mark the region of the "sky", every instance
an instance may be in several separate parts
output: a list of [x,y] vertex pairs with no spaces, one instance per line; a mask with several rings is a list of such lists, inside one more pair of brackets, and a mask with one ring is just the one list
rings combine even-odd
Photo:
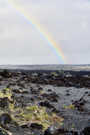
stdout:
[[[58,64],[90,64],[90,0],[0,0],[0,65],[5,64]],[[49,35],[53,40],[62,50],[63,54],[65,58],[59,57],[57,53],[54,51],[56,50],[49,46],[50,42],[46,39],[46,37],[42,35],[42,33],[38,31],[38,28],[34,25],[32,25],[31,20],[34,20],[34,23],[39,25],[45,33],[46,31],[47,35]],[[32,19],[27,19],[26,15],[27,16]]]

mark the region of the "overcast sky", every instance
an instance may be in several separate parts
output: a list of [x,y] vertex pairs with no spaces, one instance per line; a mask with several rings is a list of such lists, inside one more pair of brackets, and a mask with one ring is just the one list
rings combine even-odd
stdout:
[[[88,0],[10,0],[11,2],[7,0],[0,0],[0,64],[63,64],[65,60],[60,59],[53,50],[48,44],[48,42],[38,31],[30,22],[30,20],[27,20],[22,13],[16,9],[14,5],[16,4],[19,8],[22,8],[25,14],[32,17],[31,19],[37,20],[34,22],[37,23],[41,26],[43,30],[47,32],[52,38],[62,49],[64,55],[65,55],[67,64],[90,64],[90,1]],[[12,2],[13,4],[10,3]]]

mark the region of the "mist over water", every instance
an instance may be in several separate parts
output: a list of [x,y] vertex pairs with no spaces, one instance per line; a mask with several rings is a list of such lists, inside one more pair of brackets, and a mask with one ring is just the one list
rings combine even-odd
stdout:
[[[90,31],[90,1],[88,0],[56,0],[37,0],[15,0],[11,0],[14,4],[14,2],[18,5],[23,8],[26,14],[32,16],[33,19],[36,20],[36,23],[39,23],[43,29],[44,30],[45,30],[60,47],[62,49],[64,56],[65,54],[67,64],[90,64],[90,37],[89,39]],[[6,0],[0,0],[0,64],[54,64],[63,64],[65,60],[61,61],[63,60],[57,56],[53,49],[48,46],[48,41],[44,39],[33,25],[31,25],[30,21],[25,18],[22,13],[18,12],[11,3]]]

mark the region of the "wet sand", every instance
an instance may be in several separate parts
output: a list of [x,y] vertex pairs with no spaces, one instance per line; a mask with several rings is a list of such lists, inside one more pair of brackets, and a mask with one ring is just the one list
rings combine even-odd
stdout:
[[8,134],[11,133],[14,135],[69,135],[90,135],[90,75],[89,66],[71,66],[73,67],[67,66],[57,66],[59,67],[53,66],[27,66],[21,66],[17,67],[13,66],[14,67],[8,66],[2,66],[0,72],[0,122],[1,130],[5,130]]

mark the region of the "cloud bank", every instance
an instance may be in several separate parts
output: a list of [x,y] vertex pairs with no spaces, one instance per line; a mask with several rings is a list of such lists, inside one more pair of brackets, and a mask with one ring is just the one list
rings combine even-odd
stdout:
[[[49,34],[58,45],[62,48],[63,52],[66,57],[67,61],[67,64],[90,64],[90,58],[89,60],[90,54],[89,52],[90,48],[90,37],[89,39],[90,31],[90,2],[87,0],[55,0],[23,0],[15,0],[16,4],[23,8],[27,15],[31,15],[36,21],[36,22],[40,24],[43,29],[49,33]],[[48,46],[48,42],[43,38],[42,37],[38,31],[31,25],[30,21],[28,21],[23,17],[21,13],[20,13],[6,0],[0,0],[0,64],[62,64],[62,60],[58,58],[52,49]]]

